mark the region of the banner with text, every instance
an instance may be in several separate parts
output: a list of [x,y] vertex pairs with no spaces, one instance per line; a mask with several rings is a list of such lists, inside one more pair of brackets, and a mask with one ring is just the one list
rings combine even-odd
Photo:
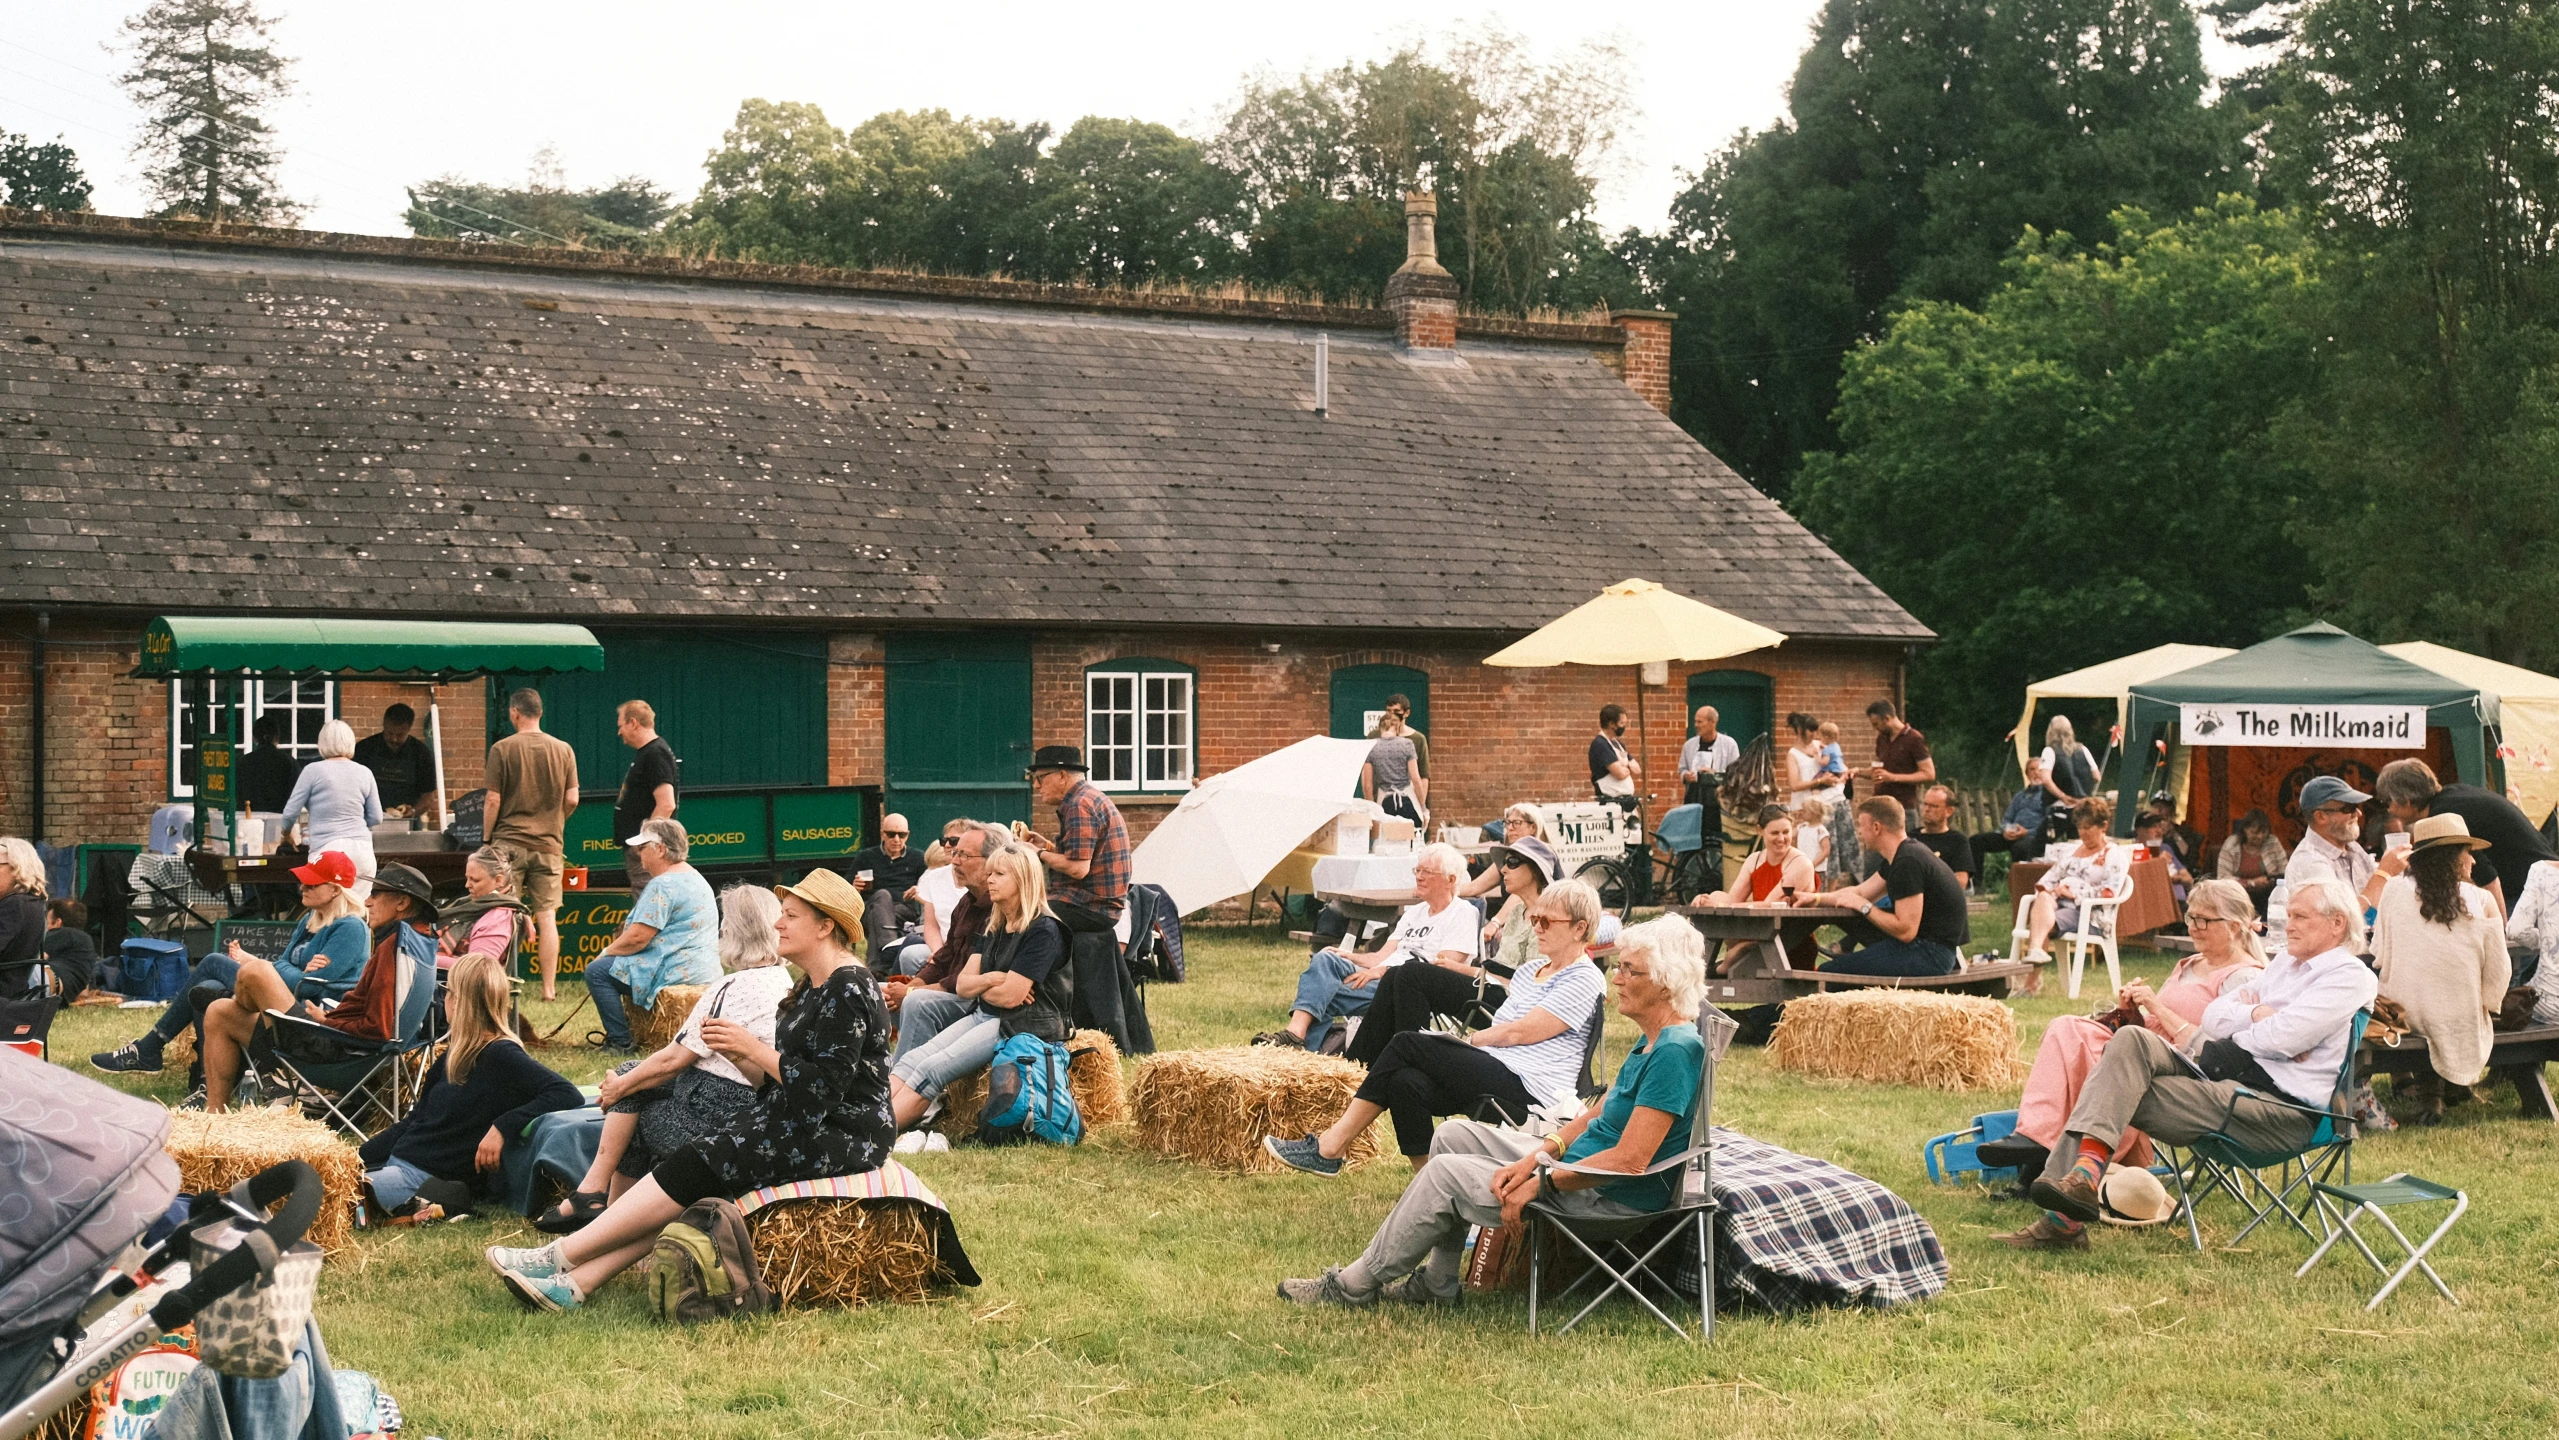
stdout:
[[2188,745],[2304,747],[2341,745],[2389,749],[2422,749],[2426,744],[2426,706],[2320,705],[2182,704],[2181,712],[2181,743]]

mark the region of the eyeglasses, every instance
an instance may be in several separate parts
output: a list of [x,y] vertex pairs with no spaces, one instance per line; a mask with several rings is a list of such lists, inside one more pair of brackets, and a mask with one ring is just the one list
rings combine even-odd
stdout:
[[1540,914],[1531,914],[1528,918],[1529,922],[1535,929],[1542,931],[1554,926],[1566,926],[1573,923],[1569,918]]

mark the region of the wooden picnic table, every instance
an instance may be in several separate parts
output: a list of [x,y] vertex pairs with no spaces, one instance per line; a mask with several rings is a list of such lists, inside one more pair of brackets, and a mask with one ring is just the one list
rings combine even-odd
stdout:
[[1685,916],[1709,943],[1710,955],[1719,941],[1727,948],[1728,971],[1708,978],[1708,999],[1719,1006],[1742,1007],[1779,1003],[1835,988],[1904,988],[1992,994],[2007,994],[2012,979],[2030,973],[2034,967],[2006,962],[1969,965],[1948,975],[1903,977],[1838,974],[1793,967],[1784,949],[1785,932],[1841,922],[1862,913],[1841,905],[1795,906],[1766,902],[1667,907],[1665,913]]
[[[2559,1057],[2559,1026],[2534,1026],[2494,1034],[2488,1065],[2490,1075],[2515,1083],[2524,1118],[2559,1123],[2559,1104],[2554,1104],[2543,1066]],[[2367,1077],[2376,1073],[2402,1075],[2423,1073],[2428,1063],[2428,1046],[2424,1036],[2412,1032],[2401,1035],[2396,1044],[2384,1044],[2379,1036],[2368,1033],[2358,1058],[2358,1074]]]

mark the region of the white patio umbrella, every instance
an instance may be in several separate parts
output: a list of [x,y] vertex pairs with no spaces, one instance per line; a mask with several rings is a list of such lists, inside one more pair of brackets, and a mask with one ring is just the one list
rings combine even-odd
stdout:
[[1133,855],[1133,880],[1163,887],[1184,915],[1251,890],[1320,825],[1365,803],[1352,796],[1373,741],[1311,737],[1202,781],[1148,836]]

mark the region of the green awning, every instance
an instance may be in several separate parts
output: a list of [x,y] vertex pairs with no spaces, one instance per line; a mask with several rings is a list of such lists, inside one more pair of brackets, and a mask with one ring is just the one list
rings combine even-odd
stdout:
[[154,618],[144,632],[137,678],[253,672],[273,674],[342,674],[442,678],[479,673],[534,674],[605,670],[603,648],[585,627],[571,624],[224,617],[168,616]]

